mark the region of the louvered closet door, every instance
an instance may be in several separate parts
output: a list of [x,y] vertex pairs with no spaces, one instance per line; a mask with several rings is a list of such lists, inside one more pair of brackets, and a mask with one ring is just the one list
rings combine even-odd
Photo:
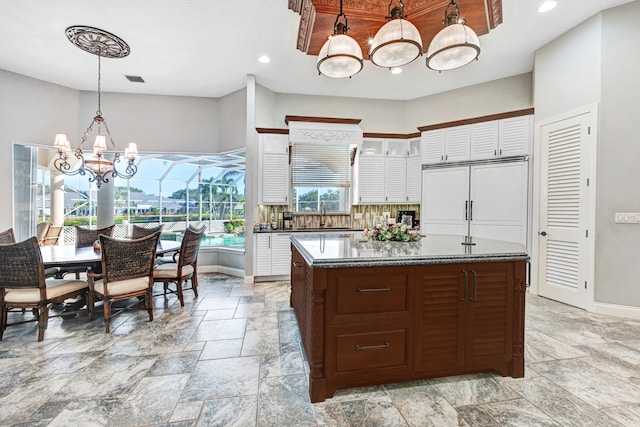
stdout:
[[539,244],[540,252],[539,275],[539,293],[546,297],[581,308],[586,307],[586,258],[588,241],[587,232],[588,203],[587,171],[589,163],[589,155],[588,115],[584,114],[541,127],[541,207]]

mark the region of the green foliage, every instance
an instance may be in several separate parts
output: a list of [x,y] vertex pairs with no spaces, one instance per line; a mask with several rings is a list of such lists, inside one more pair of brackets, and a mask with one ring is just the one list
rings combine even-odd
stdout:
[[364,236],[367,241],[397,241],[406,242],[419,241],[421,237],[420,233],[405,226],[399,223],[391,225],[378,227],[369,230],[367,229],[364,230]]

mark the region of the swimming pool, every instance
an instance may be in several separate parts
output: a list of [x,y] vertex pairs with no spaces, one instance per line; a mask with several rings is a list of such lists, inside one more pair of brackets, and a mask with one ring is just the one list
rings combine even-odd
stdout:
[[[227,233],[219,233],[214,234],[207,234],[202,237],[201,247],[227,247],[239,249],[244,249],[245,245],[245,236]],[[161,238],[167,240],[182,241],[183,233],[162,233]]]

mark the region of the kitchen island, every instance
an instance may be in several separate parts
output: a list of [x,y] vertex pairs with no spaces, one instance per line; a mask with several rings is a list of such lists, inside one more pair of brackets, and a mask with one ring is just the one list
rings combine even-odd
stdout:
[[309,386],[311,402],[320,402],[333,395],[337,389],[495,370],[505,376],[520,377],[524,376],[524,303],[527,254],[522,244],[475,238],[472,245],[463,245],[463,236],[428,235],[418,242],[366,242],[351,235],[292,235],[291,303],[296,315],[310,370]]

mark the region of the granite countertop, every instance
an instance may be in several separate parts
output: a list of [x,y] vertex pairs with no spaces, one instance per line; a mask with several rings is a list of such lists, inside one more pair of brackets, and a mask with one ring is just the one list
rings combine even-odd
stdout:
[[362,231],[362,228],[346,228],[334,227],[332,228],[307,228],[285,229],[279,229],[253,230],[253,234],[276,233],[331,233],[350,232],[354,232]]
[[463,245],[464,236],[448,235],[426,235],[418,242],[386,242],[374,241],[368,242],[350,234],[332,234],[318,233],[314,234],[292,234],[291,241],[305,259],[307,263],[315,268],[336,268],[436,264],[445,264],[467,262],[490,262],[524,260],[530,260],[523,244],[487,239],[473,238],[474,246]]

